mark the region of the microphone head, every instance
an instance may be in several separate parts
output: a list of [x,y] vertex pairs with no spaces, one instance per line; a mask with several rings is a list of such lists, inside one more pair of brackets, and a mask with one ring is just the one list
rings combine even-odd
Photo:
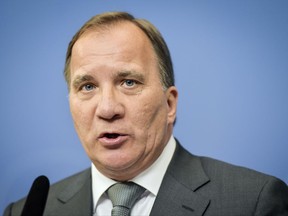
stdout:
[[23,208],[21,216],[42,216],[43,214],[46,203],[50,185],[49,180],[47,177],[42,175],[42,176],[37,177],[34,181],[27,196],[25,204]]

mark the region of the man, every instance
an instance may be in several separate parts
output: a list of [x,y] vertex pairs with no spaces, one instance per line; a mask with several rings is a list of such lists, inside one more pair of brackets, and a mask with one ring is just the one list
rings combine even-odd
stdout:
[[[207,216],[246,215],[288,215],[288,189],[286,184],[277,178],[208,158],[191,155],[173,137],[173,125],[175,121],[178,94],[175,86],[172,64],[168,48],[158,30],[148,21],[136,19],[129,14],[120,12],[101,14],[92,18],[76,33],[69,45],[66,58],[65,75],[69,90],[70,107],[76,130],[87,154],[92,162],[91,168],[57,183],[50,188],[48,199],[44,215],[110,215],[112,209],[116,208],[110,190],[111,186],[118,182],[133,182],[144,188],[135,199],[136,203],[131,207],[124,207],[134,215],[203,215]],[[23,199],[7,207],[5,215],[20,215],[25,201]],[[115,195],[123,196],[119,193]]]

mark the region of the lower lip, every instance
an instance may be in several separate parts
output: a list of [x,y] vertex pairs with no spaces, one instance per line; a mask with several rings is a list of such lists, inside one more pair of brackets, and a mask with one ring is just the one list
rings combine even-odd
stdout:
[[128,138],[129,137],[125,135],[121,135],[116,138],[111,138],[103,137],[98,139],[102,144],[104,146],[108,148],[109,148],[113,149],[118,148],[122,145],[124,144],[124,143]]

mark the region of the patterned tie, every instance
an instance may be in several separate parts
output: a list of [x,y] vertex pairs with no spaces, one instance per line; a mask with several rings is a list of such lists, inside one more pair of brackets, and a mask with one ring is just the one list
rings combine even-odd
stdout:
[[125,183],[117,183],[111,186],[108,190],[108,195],[112,202],[113,206],[112,213],[111,211],[111,216],[129,216],[132,207],[135,203],[136,201],[145,190],[144,188],[132,182],[127,182]]

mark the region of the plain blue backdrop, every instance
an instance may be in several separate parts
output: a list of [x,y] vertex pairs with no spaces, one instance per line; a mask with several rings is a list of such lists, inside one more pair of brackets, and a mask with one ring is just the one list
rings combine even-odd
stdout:
[[0,101],[0,144],[0,213],[8,203],[25,195],[28,191],[34,178],[42,174],[47,175],[52,183],[91,165],[74,131],[69,110],[66,85],[63,76],[64,59],[67,46],[74,33],[92,16],[100,12],[120,10],[128,11],[138,17],[148,19],[159,28],[167,42],[172,54],[176,77],[176,84],[180,94],[177,122],[174,133],[183,145],[195,154],[208,156],[277,176],[288,183],[288,67],[288,0],[282,0],[232,0],[203,1],[181,0],[78,0],[72,1],[60,0],[0,0]]

